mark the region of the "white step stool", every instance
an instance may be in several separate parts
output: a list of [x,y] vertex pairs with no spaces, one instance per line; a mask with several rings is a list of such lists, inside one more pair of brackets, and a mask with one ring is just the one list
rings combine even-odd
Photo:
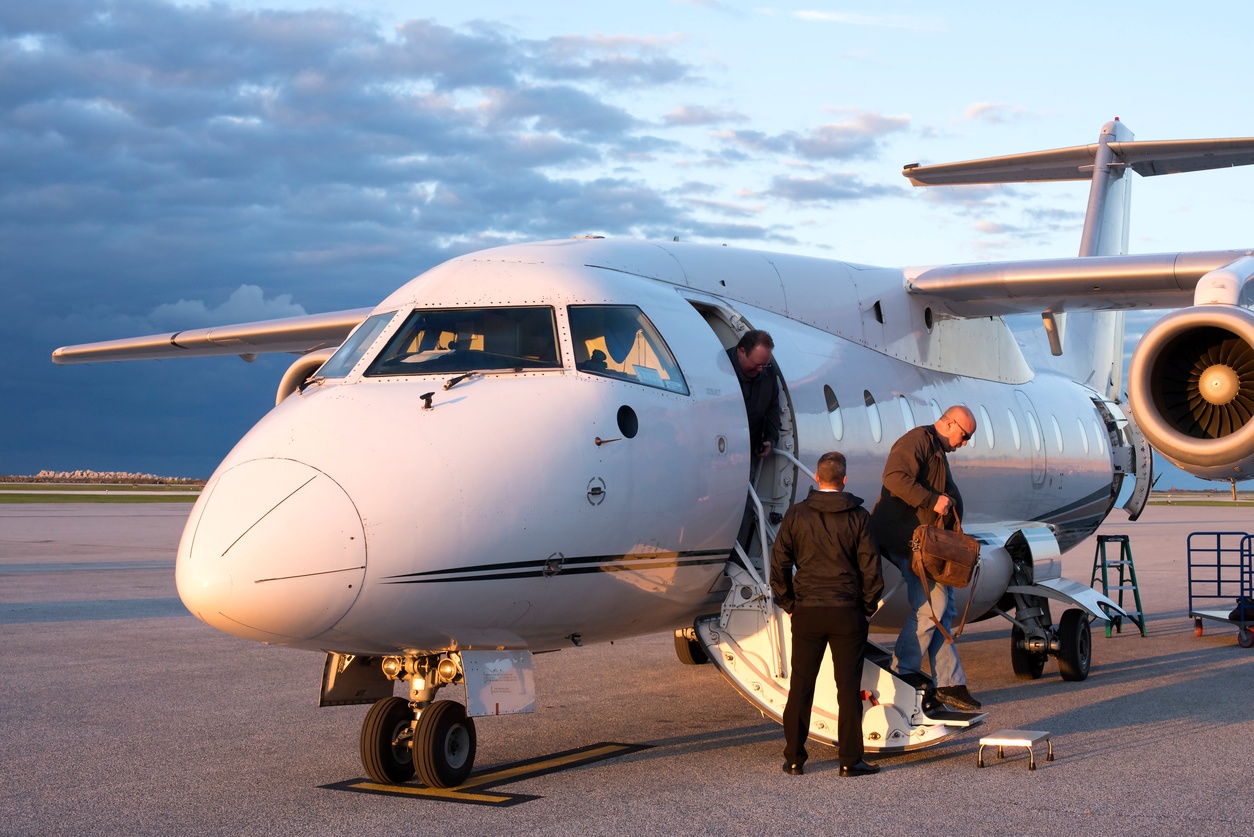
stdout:
[[1004,758],[1004,748],[1010,746],[1023,747],[1029,751],[1029,770],[1035,770],[1036,766],[1033,749],[1033,745],[1043,740],[1047,743],[1047,761],[1053,761],[1054,757],[1050,733],[1046,731],[1030,730],[1004,730],[981,738],[979,742],[979,749],[977,753],[977,767],[984,768],[983,749],[987,746],[996,746],[998,759]]

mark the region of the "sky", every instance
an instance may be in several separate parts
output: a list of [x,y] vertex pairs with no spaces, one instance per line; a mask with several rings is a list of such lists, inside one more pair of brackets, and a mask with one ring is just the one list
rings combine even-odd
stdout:
[[[159,0],[42,0],[0,4],[0,344],[7,363],[0,420],[0,475],[83,468],[204,477],[271,405],[289,356],[53,366],[48,356],[59,345],[374,305],[402,282],[451,257],[497,244],[594,234],[707,242],[891,266],[1073,256],[1078,248],[1087,183],[914,190],[900,167],[1092,143],[1104,123],[1117,116],[1142,140],[1254,135],[1248,107],[1248,39],[1254,8],[1245,4],[1140,2],[1026,4],[916,2],[757,4],[717,0],[654,0],[593,4],[478,1],[459,5],[377,0],[176,3]],[[1250,247],[1253,168],[1144,179],[1133,183],[1132,253]],[[1155,314],[1130,318],[1129,348]]]

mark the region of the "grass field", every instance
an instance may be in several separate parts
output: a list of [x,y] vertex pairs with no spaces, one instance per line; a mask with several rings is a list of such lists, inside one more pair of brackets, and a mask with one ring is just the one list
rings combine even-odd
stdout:
[[151,485],[111,484],[0,482],[0,504],[25,504],[40,503],[44,504],[95,503],[192,503],[197,499],[200,486],[192,485]]

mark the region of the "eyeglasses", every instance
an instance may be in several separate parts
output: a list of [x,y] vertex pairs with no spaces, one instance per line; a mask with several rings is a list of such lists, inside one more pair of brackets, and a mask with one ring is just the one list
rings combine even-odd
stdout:
[[971,439],[971,433],[968,433],[957,421],[950,419],[950,423],[958,429],[961,435],[961,441],[965,443]]

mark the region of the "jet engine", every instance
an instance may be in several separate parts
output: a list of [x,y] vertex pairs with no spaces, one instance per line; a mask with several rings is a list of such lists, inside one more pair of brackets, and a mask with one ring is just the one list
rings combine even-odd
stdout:
[[1236,305],[1198,305],[1176,311],[1157,322],[1144,333],[1131,358],[1128,381],[1129,401],[1137,424],[1150,444],[1167,459],[1193,475],[1207,479],[1247,479],[1254,475],[1254,311]]

